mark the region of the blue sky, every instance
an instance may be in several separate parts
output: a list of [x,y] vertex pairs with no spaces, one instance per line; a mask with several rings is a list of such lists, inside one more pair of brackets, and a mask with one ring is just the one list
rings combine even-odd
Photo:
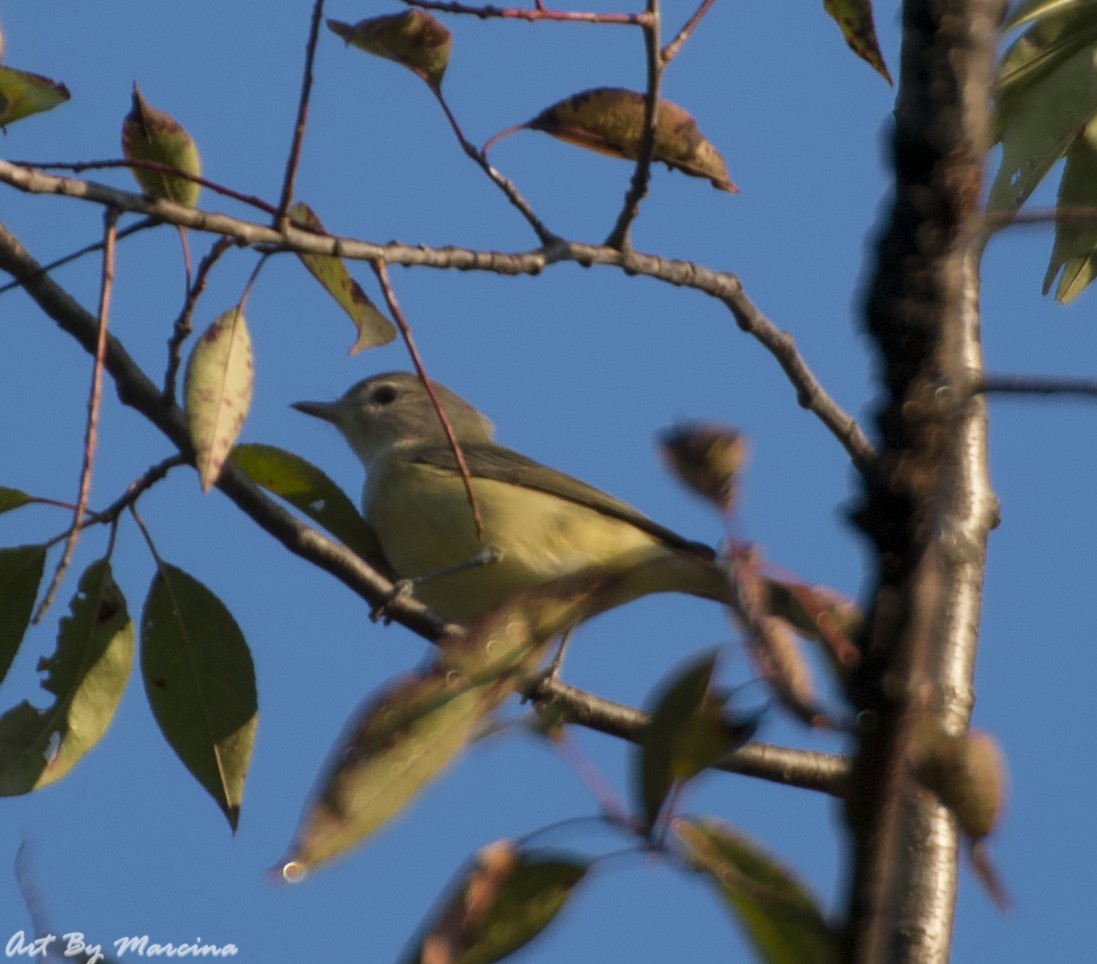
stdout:
[[[30,843],[31,868],[53,927],[107,944],[126,934],[239,945],[242,960],[393,959],[465,856],[492,840],[596,812],[596,803],[564,761],[537,740],[511,731],[476,747],[399,820],[339,863],[290,888],[271,880],[322,762],[348,716],[376,686],[417,664],[428,646],[402,628],[371,625],[359,599],[281,548],[183,469],[140,503],[161,554],[220,593],[247,636],[257,665],[261,722],[237,837],[163,742],[135,678],[104,741],[58,786],[0,804],[0,940],[29,925],[10,869],[21,839]],[[681,418],[715,418],[743,428],[754,448],[736,528],[777,566],[856,595],[867,578],[861,540],[845,519],[857,486],[841,447],[802,409],[775,361],[709,299],[609,270],[560,266],[535,279],[393,268],[392,279],[432,374],[492,416],[501,441],[602,487],[694,539],[719,540],[720,521],[667,477],[653,452],[653,433]],[[633,235],[635,247],[736,272],[761,310],[793,335],[809,364],[840,404],[867,420],[874,392],[858,297],[888,183],[885,136],[894,91],[848,51],[821,5],[754,2],[717,5],[666,74],[664,95],[688,109],[728,162],[739,196],[658,167]],[[1012,795],[992,852],[1017,906],[1002,917],[963,870],[955,960],[1082,960],[1097,877],[1092,801],[1097,784],[1081,725],[1097,665],[1091,548],[1097,521],[1092,404],[995,399],[991,415],[992,473],[1004,520],[992,537],[974,722],[996,733],[1010,761]],[[161,4],[36,2],[3,5],[4,63],[65,80],[74,99],[54,112],[12,125],[1,145],[6,157],[43,160],[116,158],[132,82],[196,137],[208,177],[276,201],[295,108],[310,3]],[[333,231],[373,239],[524,251],[536,244],[527,227],[460,151],[426,88],[410,74],[323,34],[298,192]],[[408,365],[399,345],[348,357],[352,327],[297,263],[287,256],[267,265],[248,305],[256,356],[256,396],[242,439],[285,446],[319,464],[353,495],[361,485],[360,468],[335,432],[288,409],[292,400],[334,398],[360,377]],[[626,27],[487,22],[449,17],[455,48],[444,88],[473,143],[571,93],[599,85],[642,86],[642,37]],[[738,934],[699,882],[648,856],[603,860],[568,911],[522,961],[740,959]],[[90,359],[17,292],[0,297],[0,484],[68,500],[76,493]],[[1065,310],[1039,296],[1051,235],[1030,227],[992,241],[985,260],[984,344],[991,371],[1091,374],[1097,349],[1092,293]],[[669,597],[641,601],[584,627],[567,658],[566,678],[604,696],[639,705],[669,666],[735,636],[712,604]],[[706,775],[684,798],[685,810],[715,814],[756,837],[797,869],[829,908],[843,896],[841,814],[830,799],[727,775]],[[632,168],[526,131],[501,142],[491,157],[558,234],[599,241],[610,229]],[[122,244],[111,328],[157,376],[183,286],[176,233],[164,229]],[[0,216],[43,262],[99,237],[99,210],[67,199],[27,198],[3,188]],[[91,503],[105,506],[168,447],[107,390]],[[49,652],[76,580],[70,576],[47,622],[33,632],[0,694],[0,708],[37,695],[35,661]],[[154,569],[138,533],[125,527],[113,562],[133,615],[138,615]],[[234,251],[215,273],[196,320],[202,326],[237,301],[255,258]],[[35,507],[0,517],[0,546],[40,541],[63,530],[65,513]],[[631,752],[604,736],[575,732],[574,741],[624,797]],[[547,833],[542,842],[606,854],[626,840],[584,827]],[[841,741],[808,733],[770,712],[761,738],[837,750]],[[88,306],[94,307],[99,265],[88,258],[56,276]],[[897,7],[880,3],[876,23],[887,62],[898,75]],[[330,3],[326,15],[349,22],[397,8]],[[732,685],[753,679],[742,650],[730,645],[723,670]],[[81,539],[76,571],[103,553],[103,532]],[[689,4],[665,5],[668,33],[691,13]],[[96,178],[129,189],[126,172],[101,172]],[[746,685],[743,701],[762,704],[762,687]],[[203,205],[243,213],[206,193]],[[355,274],[376,295],[367,269]]]

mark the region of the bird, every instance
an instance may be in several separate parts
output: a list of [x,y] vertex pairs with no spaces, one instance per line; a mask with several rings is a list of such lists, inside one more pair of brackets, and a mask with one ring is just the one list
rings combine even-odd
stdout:
[[360,509],[383,554],[385,571],[413,587],[415,596],[446,621],[468,624],[503,605],[514,595],[571,580],[581,586],[586,575],[607,585],[583,613],[583,619],[652,593],[678,592],[726,602],[729,594],[727,578],[712,549],[661,526],[630,505],[590,485],[495,442],[493,423],[470,403],[436,381],[431,384],[462,451],[483,525],[479,529],[453,449],[424,381],[411,372],[388,372],[360,380],[335,402],[297,402],[294,409],[335,425],[367,472]]

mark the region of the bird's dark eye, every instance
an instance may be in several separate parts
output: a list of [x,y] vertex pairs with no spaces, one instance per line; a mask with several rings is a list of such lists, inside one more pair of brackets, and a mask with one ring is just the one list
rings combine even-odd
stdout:
[[397,391],[392,385],[384,384],[375,389],[371,396],[371,401],[380,405],[387,405],[391,403],[396,399]]

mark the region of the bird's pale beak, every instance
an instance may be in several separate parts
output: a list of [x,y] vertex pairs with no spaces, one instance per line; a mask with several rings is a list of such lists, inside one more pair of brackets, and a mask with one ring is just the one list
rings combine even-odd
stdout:
[[305,414],[310,415],[337,425],[340,423],[340,408],[338,403],[332,403],[304,401],[292,403],[291,407]]

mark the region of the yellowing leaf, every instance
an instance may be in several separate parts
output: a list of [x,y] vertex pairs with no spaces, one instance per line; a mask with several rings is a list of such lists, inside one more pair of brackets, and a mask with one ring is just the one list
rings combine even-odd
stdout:
[[70,99],[70,93],[64,84],[37,74],[0,66],[0,128],[30,115],[47,111]]
[[257,700],[253,661],[242,632],[225,606],[209,589],[182,570],[163,563],[154,579],[141,616],[141,667],[147,697],[160,730],[181,761],[221,808],[235,833],[257,722]]
[[322,471],[293,453],[271,446],[256,444],[236,445],[231,451],[230,460],[248,475],[252,481],[282,498],[300,510],[377,568],[385,569],[386,565],[376,535],[344,492]]
[[361,710],[338,745],[320,783],[316,797],[309,805],[295,840],[283,862],[282,873],[290,881],[357,844],[400,811],[430,780],[434,779],[469,741],[476,726],[511,690],[496,683],[480,684],[458,674],[438,669],[394,682]]
[[[386,344],[395,338],[396,330],[392,323],[376,308],[358,284],[350,275],[342,260],[338,257],[312,254],[299,254],[300,259],[308,270],[352,320],[358,332],[358,338],[348,351],[352,355],[364,349]],[[305,203],[297,202],[288,211],[290,218],[303,224],[322,234],[326,232],[317,215]]]
[[46,545],[27,545],[0,549],[0,682],[4,679],[18,651],[32,615],[35,600],[41,580],[46,556]]
[[412,9],[406,12],[365,19],[353,25],[328,19],[327,26],[348,44],[380,57],[397,62],[411,70],[436,89],[440,85],[448,63],[452,42],[450,33],[446,27],[424,10]]
[[425,936],[416,940],[402,959],[404,964],[425,961],[484,962],[501,960],[529,942],[554,920],[589,869],[588,861],[568,856],[542,856],[520,851],[511,841],[501,840],[483,847],[452,887],[441,909],[427,925]]
[[891,85],[892,79],[882,56],[875,31],[871,0],[824,0],[824,8],[839,26],[849,48],[871,66]]
[[121,591],[114,582],[106,559],[93,563],[83,574],[71,606],[71,615],[62,620],[55,655],[41,661],[38,668],[48,673],[41,686],[56,697],[52,705],[39,710],[25,700],[0,718],[0,795],[22,794],[50,784],[62,778],[103,736],[113,717],[129,677],[134,649],[134,632]]
[[194,347],[187,366],[184,395],[184,409],[196,457],[196,465],[203,491],[207,491],[216,483],[226,458],[241,430],[249,408],[253,389],[253,361],[250,337],[242,310],[235,306],[214,320]]
[[792,964],[835,964],[839,959],[836,937],[813,898],[788,870],[744,835],[714,820],[678,819],[673,822],[673,833],[683,848],[687,861],[715,887],[757,951],[759,960]]
[[[596,152],[632,160],[639,158],[643,138],[645,97],[642,93],[616,88],[599,88],[577,94],[553,105],[523,126],[542,131],[562,140]],[[708,178],[716,188],[734,193],[739,190],[730,180],[725,162],[715,148],[701,133],[691,115],[682,108],[660,99],[656,112],[656,127],[653,159],[689,175]]]
[[[138,87],[134,83],[131,110],[124,120],[122,130],[122,143],[123,155],[127,160],[148,161],[164,165],[194,176],[199,176],[201,172],[200,158],[195,144],[187,131],[170,115],[150,106],[142,97]],[[196,206],[201,185],[190,180],[146,168],[134,167],[130,169],[143,191],[153,197],[167,199],[191,207]]]

